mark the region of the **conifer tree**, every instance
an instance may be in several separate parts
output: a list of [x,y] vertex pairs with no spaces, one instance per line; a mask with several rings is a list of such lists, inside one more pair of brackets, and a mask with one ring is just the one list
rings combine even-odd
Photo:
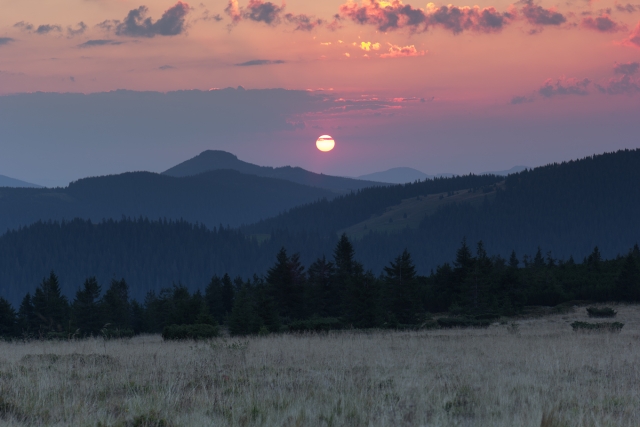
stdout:
[[214,275],[205,289],[205,299],[208,309],[208,313],[216,319],[218,323],[222,323],[225,321],[226,313],[223,300],[222,281],[217,275]]
[[35,316],[38,327],[42,332],[61,331],[68,329],[67,321],[68,319],[68,303],[66,298],[61,293],[58,278],[52,270],[48,278],[45,278],[35,292],[32,301]]
[[76,328],[79,328],[84,335],[98,335],[105,322],[101,309],[99,301],[101,289],[95,277],[90,277],[84,281],[83,288],[78,290],[71,306],[72,317]]
[[383,311],[381,305],[381,288],[379,280],[377,280],[371,271],[365,272],[361,264],[354,262],[353,267],[352,274],[345,297],[345,317],[347,322],[352,326],[358,328],[370,328],[382,326],[383,321]]
[[311,301],[312,312],[320,316],[338,316],[339,312],[339,307],[336,303],[335,295],[337,295],[339,291],[335,285],[335,271],[333,263],[329,261],[323,256],[312,263],[308,270],[308,280],[311,293],[310,299]]
[[631,253],[625,258],[622,269],[616,281],[616,292],[619,299],[626,301],[640,301],[640,270],[632,253]]
[[232,335],[243,335],[254,334],[258,332],[261,326],[261,320],[256,312],[254,302],[252,299],[251,290],[248,283],[239,289],[237,293],[229,320],[229,330]]
[[38,327],[31,296],[28,292],[23,299],[20,305],[18,313],[18,329],[21,334],[30,335],[35,333]]
[[234,305],[235,294],[235,290],[231,279],[229,275],[225,274],[222,278],[222,286],[221,291],[223,312],[222,317],[221,323],[229,316],[231,312]]
[[0,337],[9,338],[14,337],[17,333],[17,318],[16,313],[14,309],[8,301],[4,298],[0,296]]
[[416,324],[419,320],[418,314],[421,310],[420,303],[420,296],[418,292],[418,284],[415,269],[409,253],[406,249],[388,266],[384,268],[386,287],[387,285],[387,298],[391,312],[399,323],[404,324]]
[[124,278],[120,280],[113,279],[109,287],[102,298],[102,305],[105,315],[106,322],[109,323],[111,328],[128,329],[131,327],[131,308],[129,298],[129,288]]

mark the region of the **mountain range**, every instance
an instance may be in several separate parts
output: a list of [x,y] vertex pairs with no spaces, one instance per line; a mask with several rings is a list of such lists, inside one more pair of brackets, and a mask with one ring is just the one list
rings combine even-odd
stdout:
[[217,150],[207,150],[194,157],[171,168],[161,174],[176,177],[183,177],[196,175],[205,172],[215,170],[234,170],[244,174],[248,174],[263,177],[282,179],[308,186],[327,189],[337,193],[343,193],[377,185],[388,185],[384,183],[358,179],[346,178],[314,173],[301,168],[288,166],[275,168],[255,165],[238,159],[234,154]]

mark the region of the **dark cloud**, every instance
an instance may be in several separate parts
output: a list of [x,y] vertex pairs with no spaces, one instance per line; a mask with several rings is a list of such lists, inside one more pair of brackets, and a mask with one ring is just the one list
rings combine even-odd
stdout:
[[360,5],[354,2],[350,2],[340,5],[339,10],[341,15],[361,25],[372,25],[384,32],[404,27],[408,27],[415,31],[419,29],[424,30],[428,24],[426,13],[420,9],[416,9],[409,5],[404,5],[399,0],[395,0],[389,3],[382,3],[378,0],[365,1]]
[[614,67],[614,73],[618,74],[629,75],[634,75],[640,68],[640,63],[636,62],[632,62],[628,63],[616,64]]
[[[189,7],[187,3],[178,2],[164,13],[160,19],[154,22],[151,18],[145,17],[149,9],[145,6],[141,6],[137,9],[132,9],[122,23],[118,21],[114,22],[116,34],[121,36],[138,37],[173,36],[181,34],[186,30],[185,21],[185,17],[189,11]],[[100,24],[103,28],[107,28],[109,24],[106,21]]]
[[384,32],[401,28],[408,28],[412,31],[425,31],[431,26],[438,26],[451,31],[456,34],[466,30],[481,32],[498,32],[515,16],[509,13],[501,13],[492,7],[481,9],[476,6],[472,7],[444,6],[437,8],[429,7],[425,10],[406,5],[397,0],[388,3],[377,0],[370,0],[360,4],[349,2],[340,6],[340,13],[345,17],[359,24],[376,26],[378,30]]
[[324,20],[303,14],[295,15],[288,12],[283,18],[288,22],[296,25],[295,30],[306,31],[310,31],[318,26],[323,24]]
[[45,24],[46,25],[41,25],[34,31],[38,34],[47,34],[51,32],[61,32],[62,30],[61,26],[57,25],[53,25]]
[[529,96],[515,96],[511,98],[510,104],[515,105],[533,102],[534,101],[533,97]]
[[633,13],[637,11],[640,11],[640,5],[635,5],[628,3],[625,5],[616,4],[616,10],[620,12],[629,13]]
[[621,25],[612,20],[606,13],[602,15],[595,18],[589,17],[583,18],[582,22],[582,26],[588,29],[594,30],[600,32],[604,32],[611,33],[620,31],[625,29],[624,25]]
[[115,40],[105,39],[99,39],[95,40],[89,40],[77,46],[80,48],[86,48],[99,46],[112,45],[119,45],[123,43]]
[[640,63],[636,62],[632,62],[628,63],[616,64],[613,69],[615,74],[621,74],[622,76],[618,78],[613,78],[609,80],[606,86],[603,86],[596,84],[597,89],[602,93],[613,95],[633,95],[640,92],[640,82],[634,80],[632,76],[638,72],[640,68]]
[[632,79],[630,75],[625,75],[620,78],[616,79],[610,79],[606,86],[603,86],[596,84],[597,89],[602,93],[613,95],[632,95],[640,92],[640,86],[637,82]]
[[256,22],[263,22],[270,25],[280,23],[280,13],[284,10],[284,6],[280,7],[271,2],[264,2],[261,0],[250,0],[246,10],[243,15],[244,19],[249,19]]
[[560,25],[566,22],[566,17],[562,14],[551,9],[546,9],[538,5],[534,5],[532,0],[525,0],[522,10],[522,12],[528,22],[533,25],[540,26],[555,26]]
[[258,66],[265,65],[278,64],[282,64],[286,62],[283,60],[251,60],[241,63],[235,64],[236,66],[240,66],[244,67],[249,66]]
[[69,79],[72,83],[75,83],[75,78],[74,76],[70,76]]
[[591,81],[587,78],[579,80],[573,78],[565,79],[558,79],[554,84],[552,80],[548,79],[541,88],[538,89],[538,93],[544,97],[549,98],[560,95],[579,95],[583,96],[588,94],[587,88]]
[[79,22],[74,30],[71,26],[67,27],[67,33],[68,37],[72,37],[76,36],[81,35],[86,31],[87,27],[85,23],[83,22]]
[[24,31],[30,32],[34,29],[34,25],[30,23],[24,21],[20,21],[13,25],[13,27],[18,28],[19,28]]
[[176,67],[169,65],[163,65],[157,68],[160,70],[164,70],[163,71],[165,70],[176,69]]
[[8,44],[14,41],[14,39],[9,37],[0,37],[0,46]]
[[509,13],[500,13],[493,7],[482,9],[475,7],[471,8],[467,7],[443,6],[430,13],[428,21],[431,25],[439,25],[446,29],[451,30],[454,34],[458,34],[465,30],[469,30],[479,32],[496,32],[501,30],[514,16]]

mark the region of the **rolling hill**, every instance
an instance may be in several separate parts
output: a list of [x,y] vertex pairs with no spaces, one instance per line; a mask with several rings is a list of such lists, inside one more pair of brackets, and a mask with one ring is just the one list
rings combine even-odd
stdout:
[[147,172],[138,172],[83,179],[71,183],[68,187],[52,189],[0,188],[0,230],[28,225],[39,220],[56,220],[82,218],[98,221],[104,218],[139,217],[181,219],[204,224],[211,227],[221,224],[235,226],[250,223],[273,216],[297,205],[335,196],[331,191],[310,187],[284,180],[244,174],[230,170],[218,170],[187,177],[179,178]]
[[237,171],[246,174],[286,180],[300,184],[327,189],[339,193],[343,193],[368,187],[386,185],[385,183],[346,178],[314,173],[301,168],[288,166],[275,168],[255,165],[238,159],[235,155],[224,151],[214,150],[207,150],[195,157],[179,164],[165,171],[163,175],[179,177],[193,176],[207,171],[228,169]]

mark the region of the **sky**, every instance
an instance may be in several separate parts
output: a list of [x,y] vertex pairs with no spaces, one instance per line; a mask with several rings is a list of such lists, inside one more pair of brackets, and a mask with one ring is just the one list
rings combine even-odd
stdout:
[[[0,0],[0,174],[44,185],[63,185],[78,178],[136,170],[162,171],[207,149],[228,150],[247,162],[272,166],[294,165],[325,174],[355,176],[400,166],[413,167],[429,174],[478,172],[508,169],[516,165],[535,166],[625,148],[640,148],[640,0],[636,3],[602,0],[537,1],[531,0],[452,4],[390,1],[290,0],[285,3],[259,0],[202,1],[126,0]],[[317,136],[331,134],[337,145],[331,153],[321,153],[314,147]]]

